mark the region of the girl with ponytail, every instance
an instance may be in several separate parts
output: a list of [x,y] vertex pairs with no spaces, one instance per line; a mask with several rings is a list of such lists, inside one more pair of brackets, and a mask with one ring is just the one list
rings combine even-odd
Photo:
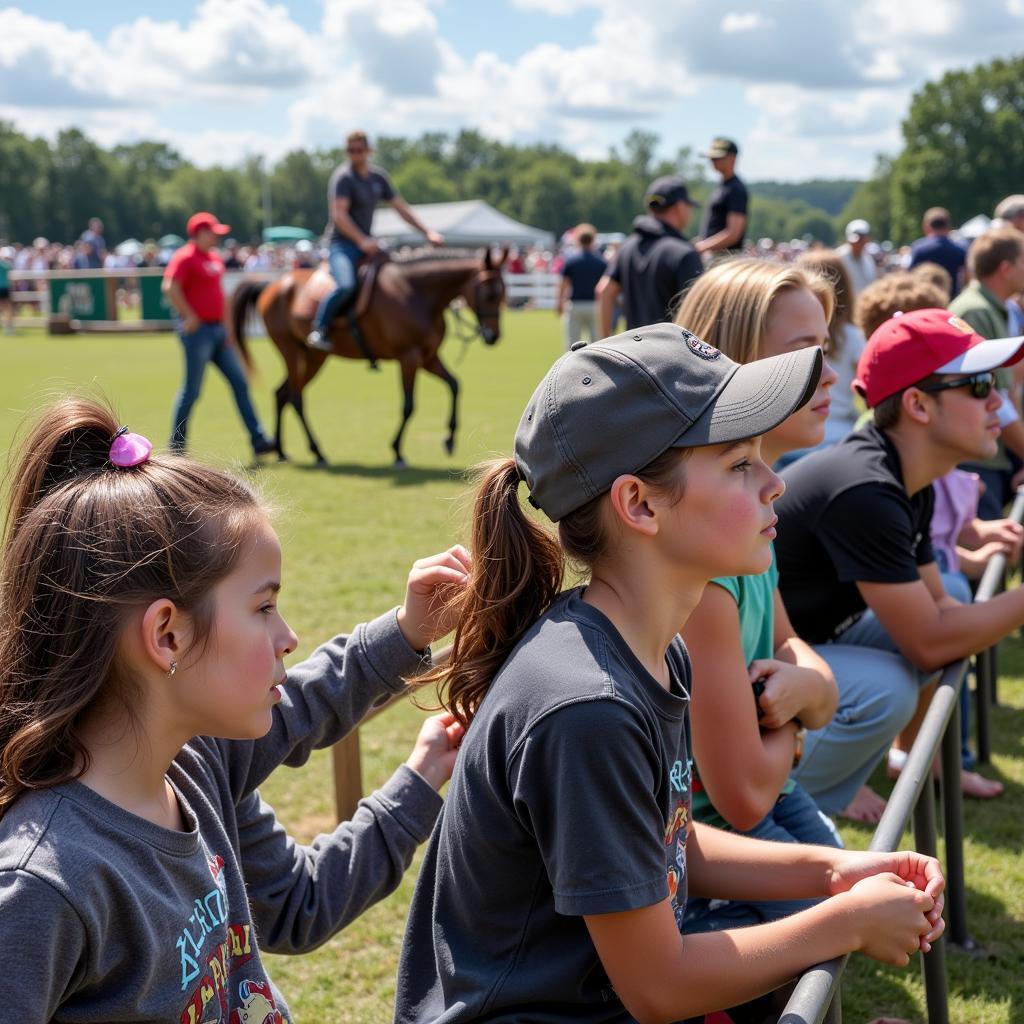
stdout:
[[[820,348],[808,348],[741,366],[679,326],[660,324],[573,349],[554,364],[528,403],[515,436],[515,456],[484,467],[474,510],[472,567],[468,584],[455,601],[457,620],[451,665],[435,672],[446,708],[469,728],[416,886],[399,967],[396,1019],[400,1024],[473,1021],[678,1021],[767,993],[815,962],[855,949],[900,965],[941,934],[942,877],[936,860],[914,854],[865,854],[752,840],[691,823],[687,709],[691,667],[678,632],[711,577],[767,570],[781,481],[760,458],[760,438],[812,398],[823,367]],[[678,931],[689,893],[730,898],[823,898],[821,903],[778,923],[682,939]],[[586,585],[563,590],[567,566],[582,573]],[[522,502],[523,498],[558,525],[556,538]]]
[[3,1005],[10,1016],[24,1022],[223,1022],[249,1019],[258,1004],[277,1023],[291,1019],[261,960],[263,950],[292,953],[315,947],[395,886],[441,808],[436,790],[449,776],[462,729],[449,714],[428,720],[406,765],[332,834],[303,849],[287,836],[255,789],[279,764],[300,765],[315,748],[337,742],[374,702],[405,686],[401,678],[420,667],[429,641],[451,629],[437,605],[438,591],[464,582],[469,559],[460,548],[418,562],[411,573],[404,606],[331,641],[286,673],[283,662],[298,642],[277,608],[282,579],[280,546],[259,497],[239,479],[189,460],[152,454],[150,441],[119,426],[109,409],[92,401],[69,399],[46,412],[23,445],[13,471],[0,574],[0,945],[4,959]]

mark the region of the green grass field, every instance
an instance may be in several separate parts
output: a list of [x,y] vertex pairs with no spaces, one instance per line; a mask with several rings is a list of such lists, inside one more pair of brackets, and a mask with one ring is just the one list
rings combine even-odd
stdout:
[[[505,336],[492,350],[475,341],[465,352],[453,341],[443,353],[462,384],[462,426],[455,455],[448,458],[441,446],[447,414],[447,391],[438,380],[423,376],[417,388],[418,409],[406,435],[407,471],[392,471],[389,443],[396,428],[401,401],[395,365],[386,364],[375,374],[362,365],[332,360],[307,394],[307,413],[331,466],[314,469],[295,417],[286,418],[286,442],[293,461],[258,471],[268,496],[276,506],[284,553],[283,611],[300,636],[299,659],[321,640],[400,602],[411,561],[465,537],[465,470],[483,457],[508,453],[521,409],[542,373],[561,350],[560,331],[553,312],[514,312],[504,315]],[[1003,645],[1000,697],[1004,704],[994,715],[994,773],[1008,785],[1000,802],[966,805],[968,896],[971,931],[987,952],[981,957],[949,952],[950,1020],[967,1024],[1017,1024],[1024,1021],[1024,747],[1024,652],[1016,639]],[[124,421],[162,447],[168,436],[172,401],[181,375],[179,347],[174,335],[83,336],[51,340],[38,331],[21,330],[14,338],[0,337],[0,433],[5,449],[24,415],[69,389],[100,392],[112,399]],[[397,892],[315,953],[297,958],[272,957],[272,968],[299,1021],[373,1023],[390,1021],[394,973],[416,866]],[[280,769],[262,790],[285,825],[303,841],[334,826],[330,754],[321,751],[302,770]],[[924,1001],[917,961],[906,971],[889,970],[855,956],[844,989],[844,1020],[858,1024],[880,1014],[925,1020]],[[212,370],[192,421],[192,453],[211,462],[242,467],[248,460],[248,444],[223,380]],[[368,788],[381,784],[408,752],[423,712],[402,703],[369,723],[362,733],[364,775]],[[260,374],[252,389],[262,418],[271,423],[271,392],[283,375],[277,352],[263,339],[252,342]],[[869,829],[852,826],[842,829],[849,847],[866,847]]]

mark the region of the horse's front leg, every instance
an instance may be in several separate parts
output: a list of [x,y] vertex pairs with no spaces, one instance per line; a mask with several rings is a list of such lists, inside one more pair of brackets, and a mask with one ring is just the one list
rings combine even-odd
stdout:
[[414,410],[414,389],[416,372],[422,366],[422,357],[420,352],[414,349],[404,353],[399,357],[401,379],[403,391],[403,399],[402,420],[398,431],[392,443],[395,455],[394,468],[399,469],[405,468],[406,464],[401,451],[402,440],[406,426]]
[[448,425],[448,435],[443,443],[446,451],[449,455],[453,454],[458,424],[458,404],[459,382],[444,365],[437,353],[423,366],[426,371],[438,377],[448,385],[451,393],[451,407]]

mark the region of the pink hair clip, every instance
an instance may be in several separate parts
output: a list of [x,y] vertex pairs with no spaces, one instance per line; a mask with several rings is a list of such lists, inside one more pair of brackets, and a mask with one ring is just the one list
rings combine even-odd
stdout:
[[147,461],[152,451],[152,443],[142,435],[129,432],[128,426],[122,426],[113,437],[109,452],[109,460],[115,466],[121,468],[130,468],[141,464]]

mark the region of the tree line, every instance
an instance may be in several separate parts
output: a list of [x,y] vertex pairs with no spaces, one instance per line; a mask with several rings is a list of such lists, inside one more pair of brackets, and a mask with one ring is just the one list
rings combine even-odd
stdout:
[[[242,241],[258,241],[267,211],[273,223],[298,225],[319,232],[326,222],[326,186],[331,170],[345,158],[343,148],[290,151],[271,167],[255,156],[231,166],[196,167],[166,143],[146,141],[104,149],[77,128],[61,131],[53,141],[25,136],[9,123],[0,121],[0,238],[27,242],[37,235],[68,243],[79,236],[91,216],[102,217],[108,242],[182,232],[189,214],[199,209],[212,209]],[[558,233],[581,221],[592,221],[600,231],[628,231],[650,181],[661,174],[678,174],[688,181],[697,199],[706,199],[712,187],[703,161],[684,146],[670,159],[658,158],[659,137],[636,129],[603,160],[584,160],[552,144],[515,145],[494,141],[471,129],[453,135],[429,131],[414,139],[383,136],[375,139],[375,161],[388,170],[401,194],[413,204],[480,198],[514,219]],[[809,234],[832,241],[834,215],[857,186],[858,182],[808,182],[805,186],[769,183],[751,186],[756,197],[748,235],[787,238]]]
[[[27,136],[0,120],[0,238],[27,241],[38,235],[64,242],[75,240],[92,215],[103,218],[108,240],[156,238],[170,232],[181,234],[190,212],[209,208],[230,225],[239,240],[258,241],[267,211],[273,223],[298,225],[319,232],[326,222],[326,185],[331,169],[344,159],[343,148],[291,151],[270,167],[260,157],[248,157],[231,166],[196,167],[166,143],[146,141],[104,149],[78,129],[65,129],[52,141]],[[870,181],[748,182],[752,197],[747,237],[814,238],[832,245],[849,219],[863,216],[873,225],[875,236],[903,243],[917,236],[921,214],[929,205],[947,206],[957,222],[991,209],[1006,194],[1023,191],[1024,137],[1024,57],[950,73],[916,92],[902,127],[905,148],[895,157],[880,157]],[[658,156],[662,142],[656,134],[635,129],[603,159],[584,160],[553,144],[514,145],[493,140],[472,129],[454,133],[426,132],[414,139],[382,136],[375,140],[377,162],[387,168],[406,200],[415,203],[481,198],[508,216],[558,234],[579,221],[591,221],[602,231],[628,231],[649,181],[662,174],[678,174],[690,184],[697,199],[705,199],[713,187],[705,162],[685,146],[668,159]]]

